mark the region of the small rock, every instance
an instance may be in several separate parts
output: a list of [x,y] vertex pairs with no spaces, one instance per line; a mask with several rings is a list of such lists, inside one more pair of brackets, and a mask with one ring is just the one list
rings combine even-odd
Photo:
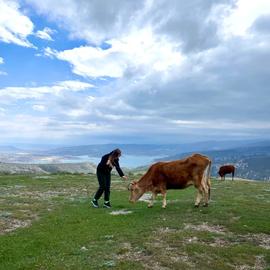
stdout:
[[85,246],[81,247],[80,251],[81,250],[82,251],[87,251],[88,250]]

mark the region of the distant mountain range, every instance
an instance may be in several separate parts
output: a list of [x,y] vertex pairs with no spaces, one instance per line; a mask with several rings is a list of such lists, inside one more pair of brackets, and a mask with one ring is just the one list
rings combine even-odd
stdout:
[[56,155],[71,155],[75,156],[84,155],[98,157],[113,150],[113,149],[120,148],[124,154],[129,155],[140,155],[159,156],[163,156],[176,155],[176,154],[194,151],[202,151],[221,150],[233,148],[243,146],[261,146],[266,144],[270,145],[270,141],[268,142],[262,141],[258,142],[254,141],[206,141],[202,142],[179,144],[109,144],[87,145],[76,146],[62,147],[42,151],[41,153],[45,154]]
[[[15,146],[0,146],[0,172],[9,172],[13,173],[28,172],[36,173],[67,172],[95,172],[94,164],[88,163],[80,163],[79,156],[94,157],[100,157],[116,148],[120,148],[124,155],[142,156],[161,157],[165,157],[157,160],[171,160],[180,159],[189,155],[195,152],[204,154],[210,157],[213,161],[212,172],[212,176],[217,176],[217,172],[220,166],[228,163],[233,164],[237,167],[236,175],[237,177],[261,180],[270,180],[270,141],[210,141],[206,142],[202,142],[186,144],[165,144],[161,145],[147,144],[115,144],[89,145],[62,147],[53,148],[52,146],[44,146],[40,147],[37,145],[27,147],[22,149]],[[75,161],[78,157],[78,163],[65,163],[70,157],[74,157]],[[136,170],[142,171],[146,170],[148,165],[142,166]],[[37,164],[40,160],[42,164]],[[83,164],[91,164],[89,165],[81,165]]]

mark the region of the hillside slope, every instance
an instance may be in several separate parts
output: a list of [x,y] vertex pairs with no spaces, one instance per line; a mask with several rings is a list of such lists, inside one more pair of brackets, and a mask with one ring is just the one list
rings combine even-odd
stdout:
[[0,163],[0,173],[15,174],[40,174],[61,173],[63,172],[68,173],[95,173],[96,171],[96,167],[95,165],[91,163],[86,162],[84,163],[70,163],[48,164],[31,164],[9,163]]

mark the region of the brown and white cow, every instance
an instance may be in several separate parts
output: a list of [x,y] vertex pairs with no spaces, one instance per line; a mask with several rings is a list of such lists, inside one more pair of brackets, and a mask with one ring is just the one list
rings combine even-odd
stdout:
[[152,192],[152,199],[148,206],[148,207],[152,207],[157,194],[160,193],[163,195],[163,202],[162,207],[166,209],[166,195],[168,189],[183,189],[193,184],[198,190],[195,202],[195,207],[198,207],[203,197],[204,200],[204,206],[208,206],[208,202],[210,195],[210,180],[211,160],[207,157],[200,154],[194,154],[184,159],[167,162],[158,162],[152,165],[145,174],[141,177],[139,181],[135,181],[130,184],[129,189],[131,193],[130,196],[130,202],[134,203],[146,192]]
[[221,179],[225,180],[225,176],[226,174],[230,174],[231,172],[232,176],[232,180],[234,180],[235,168],[233,165],[224,165],[220,167],[218,173],[220,175]]

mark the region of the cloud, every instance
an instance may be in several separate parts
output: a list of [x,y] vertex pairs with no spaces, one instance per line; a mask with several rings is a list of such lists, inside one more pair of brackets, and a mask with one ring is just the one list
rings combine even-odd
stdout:
[[[126,36],[131,32],[138,32],[140,29],[151,28],[154,34],[163,35],[177,43],[181,43],[183,51],[190,51],[210,48],[217,45],[219,38],[217,31],[219,21],[216,19],[223,16],[226,11],[234,6],[234,0],[219,0],[217,4],[215,1],[191,0],[187,2],[172,0],[168,1],[164,0],[152,1],[154,0],[144,0],[130,1],[122,0],[112,1],[100,0],[96,1],[78,0],[61,0],[57,1],[49,0],[45,1],[31,0],[26,0],[26,2],[34,6],[40,14],[44,14],[52,20],[56,22],[70,31],[71,37],[83,39],[92,44],[100,45],[105,41],[113,39],[121,39]],[[217,5],[220,6],[218,15],[212,20],[213,10]]]
[[42,30],[40,30],[35,33],[35,35],[39,38],[44,40],[53,41],[53,38],[50,36],[53,35],[55,32],[56,34],[56,31],[52,29],[48,28],[50,27],[46,27]]
[[121,77],[130,70],[142,70],[145,72],[150,69],[157,71],[162,71],[166,72],[170,68],[181,64],[183,57],[178,49],[178,44],[172,43],[162,37],[153,36],[151,29],[145,29],[131,33],[124,38],[117,40],[116,39],[108,40],[107,44],[111,46],[105,50],[97,47],[85,46],[63,51],[57,51],[47,47],[44,51],[45,56],[55,57],[61,60],[68,61],[72,66],[74,73],[85,77],[100,77],[105,76],[117,78]]
[[[7,74],[7,72],[3,71],[0,70],[0,76],[6,76]],[[4,60],[1,56],[0,59],[0,64],[4,64]]]
[[270,82],[269,72],[267,63],[270,59],[270,42],[266,43],[262,46],[258,45],[262,42],[254,37],[254,39],[248,40],[233,39],[219,47],[206,53],[190,57],[183,66],[176,68],[169,74],[165,81],[162,74],[152,74],[142,80],[132,84],[128,79],[119,86],[121,91],[115,99],[121,98],[126,103],[134,107],[139,111],[148,111],[165,117],[169,119],[180,119],[192,121],[196,121],[220,119],[218,122],[230,119],[233,121],[240,122],[248,118],[252,121],[259,120],[268,121],[270,102],[268,98],[268,85]]
[[249,34],[249,30],[252,25],[258,17],[265,15],[270,14],[270,2],[267,0],[248,1],[242,0],[238,0],[236,3],[236,8],[232,10],[229,15],[226,19],[223,24],[224,29],[224,34],[230,37],[231,35],[238,36],[245,36]]
[[0,116],[2,116],[2,117],[6,115],[6,110],[4,108],[0,107]]
[[50,137],[50,142],[58,140],[60,143],[63,138],[67,139],[71,139],[77,136],[82,136],[89,133],[102,134],[107,131],[110,127],[107,125],[101,125],[93,124],[81,121],[82,122],[68,120],[54,119],[52,117],[44,116],[39,116],[24,114],[5,114],[0,123],[1,135],[2,138],[8,138],[11,140],[31,140],[32,143],[34,139],[41,139],[47,141]]
[[0,76],[7,76],[8,74],[8,73],[4,71],[0,71]]
[[122,34],[124,30],[126,34],[130,29],[133,23],[131,19],[134,19],[134,14],[139,13],[147,1],[142,0],[134,1],[119,0],[117,1],[107,1],[103,0],[95,1],[78,0],[80,1],[70,0],[62,0],[56,1],[50,0],[44,1],[30,0],[26,0],[27,3],[33,5],[40,14],[44,14],[64,27],[70,32],[72,37],[75,38],[85,39],[90,42],[95,44],[99,44],[108,39],[114,38],[116,33]]
[[32,106],[33,110],[37,111],[41,111],[41,112],[46,110],[46,107],[44,105],[36,104]]
[[43,54],[48,57],[68,62],[73,72],[77,75],[95,81],[95,88],[90,84],[75,81],[68,81],[38,87],[7,87],[0,90],[0,102],[12,110],[12,106],[19,105],[16,113],[5,120],[5,131],[9,121],[14,126],[14,130],[19,130],[23,122],[26,126],[32,119],[36,126],[25,128],[24,135],[58,138],[67,138],[85,136],[85,138],[101,137],[110,142],[114,140],[136,141],[145,140],[149,142],[168,142],[209,139],[266,137],[270,134],[269,119],[270,109],[269,89],[270,81],[269,66],[270,56],[269,21],[266,1],[259,0],[260,9],[253,4],[228,0],[212,1],[197,0],[187,1],[101,1],[71,0],[48,1],[26,0],[41,14],[56,23],[59,29],[63,27],[70,32],[70,38],[82,39],[87,43],[83,46],[62,50],[51,47],[44,48]]
[[260,34],[265,34],[270,35],[270,11],[269,9],[269,14],[265,15],[263,15],[257,18],[254,22],[252,26],[250,27],[251,31],[254,31]]
[[85,90],[93,87],[93,85],[88,83],[77,81],[63,81],[55,84],[56,85],[49,86],[27,87],[8,87],[0,89],[0,96],[1,100],[0,102],[6,102],[9,100],[38,99],[42,99],[50,95],[54,96],[55,95],[59,95],[65,91],[74,92],[84,91]]
[[28,47],[34,47],[34,45],[30,43],[26,38],[33,33],[34,26],[31,20],[25,15],[20,11],[20,7],[17,1],[9,0],[0,0],[0,41],[7,43],[13,43],[21,46]]

